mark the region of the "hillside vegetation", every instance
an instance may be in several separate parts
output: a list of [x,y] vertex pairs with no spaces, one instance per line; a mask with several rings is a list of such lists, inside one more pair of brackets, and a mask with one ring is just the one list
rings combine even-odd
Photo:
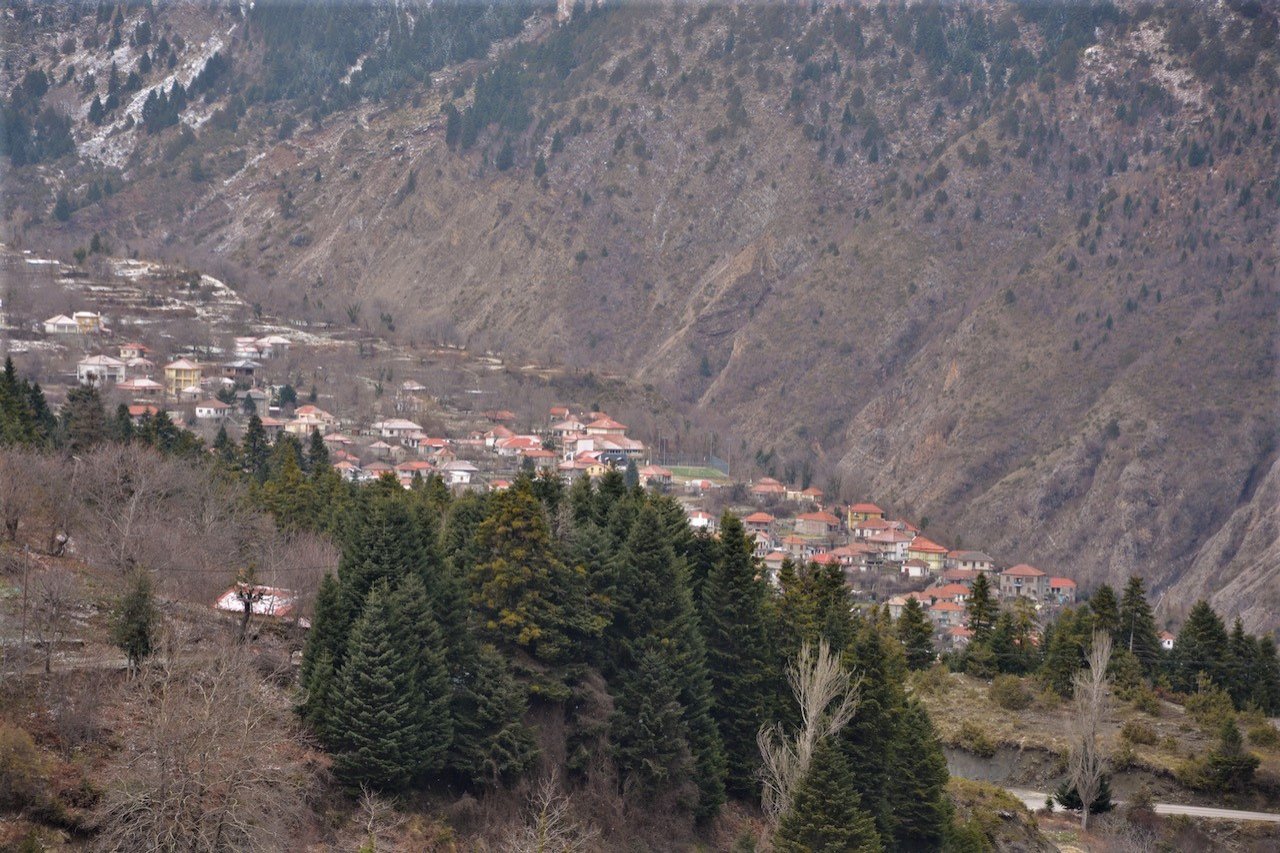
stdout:
[[[1252,629],[1275,627],[1278,489],[1276,381],[1277,25],[1273,7],[1249,1],[1220,4],[1059,4],[755,6],[605,5],[556,25],[550,6],[400,5],[322,15],[290,4],[133,6],[97,11],[12,2],[6,11],[6,120],[8,239],[70,251],[101,231],[119,245],[203,264],[256,299],[281,309],[365,324],[390,314],[398,335],[452,339],[554,362],[619,370],[655,385],[694,415],[725,428],[723,453],[778,475],[815,469],[827,494],[876,500],[929,522],[929,533],[956,547],[962,529],[990,551],[1099,584],[1144,574],[1172,616],[1202,595]],[[117,106],[90,111],[110,97],[111,61],[116,61]]]

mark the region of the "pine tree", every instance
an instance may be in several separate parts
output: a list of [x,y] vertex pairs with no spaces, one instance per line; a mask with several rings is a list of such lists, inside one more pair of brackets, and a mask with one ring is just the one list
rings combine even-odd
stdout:
[[948,775],[945,755],[928,713],[918,701],[910,699],[899,717],[892,777],[893,783],[891,795],[896,847],[902,850],[928,850],[940,848],[944,832],[951,819],[951,809],[946,790]]
[[795,792],[791,807],[781,820],[773,842],[774,849],[780,853],[875,853],[882,848],[872,817],[861,808],[860,798],[850,783],[850,772],[844,756],[832,741],[824,740],[816,748],[808,771]]
[[124,444],[129,443],[133,437],[133,421],[126,404],[120,403],[117,407],[109,432],[111,440]]
[[1200,600],[1194,605],[1174,645],[1170,658],[1170,684],[1176,690],[1189,693],[1197,690],[1200,674],[1204,674],[1213,685],[1229,690],[1231,684],[1230,647],[1227,633],[1221,619],[1204,600]]
[[974,581],[966,608],[969,628],[973,633],[971,643],[976,644],[986,643],[994,626],[998,606],[992,594],[986,573],[980,572]]
[[335,705],[326,729],[334,756],[334,774],[345,787],[354,790],[364,785],[392,794],[405,789],[420,765],[414,750],[421,737],[420,720],[415,707],[414,663],[404,658],[403,645],[395,635],[396,619],[385,581],[372,589],[351,631],[347,656],[334,682]]
[[704,635],[706,640],[708,669],[712,683],[713,711],[725,749],[727,772],[725,789],[738,796],[753,796],[757,786],[756,771],[760,761],[756,739],[760,726],[771,717],[778,669],[770,649],[764,583],[757,575],[752,546],[739,519],[726,512],[721,521],[721,556],[703,586]]
[[898,620],[896,628],[898,639],[902,643],[908,668],[915,670],[924,669],[932,665],[936,658],[933,642],[933,630],[932,625],[916,597],[910,596]]
[[1130,578],[1121,600],[1119,612],[1120,621],[1118,639],[1120,645],[1126,648],[1136,656],[1148,676],[1154,675],[1161,662],[1161,647],[1152,610],[1146,596],[1143,579],[1135,576]]

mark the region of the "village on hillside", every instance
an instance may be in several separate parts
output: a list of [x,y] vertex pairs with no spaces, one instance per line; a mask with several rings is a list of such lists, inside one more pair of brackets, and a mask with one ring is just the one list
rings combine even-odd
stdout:
[[[670,465],[609,412],[561,402],[521,414],[506,408],[460,411],[427,385],[429,370],[388,383],[378,380],[374,400],[305,391],[289,381],[329,356],[334,342],[301,329],[259,323],[260,334],[224,334],[221,345],[180,339],[181,324],[154,323],[143,309],[117,299],[118,321],[106,315],[91,288],[81,306],[37,320],[15,321],[0,302],[0,326],[8,353],[24,358],[24,368],[40,381],[55,408],[71,386],[96,387],[109,411],[125,410],[138,426],[162,412],[212,445],[220,430],[238,439],[255,417],[270,441],[287,432],[305,443],[317,434],[324,442],[333,468],[346,480],[360,484],[391,475],[406,488],[435,475],[454,492],[504,490],[519,473],[557,477],[567,485],[584,476],[596,481],[612,470],[622,471],[630,484],[669,493],[681,500],[693,530],[716,535],[723,511],[738,515],[753,540],[762,571],[776,584],[784,561],[839,567],[859,604],[885,606],[895,620],[913,597],[931,619],[941,648],[956,649],[969,642],[966,604],[976,578],[986,574],[991,592],[1004,602],[1021,602],[1042,626],[1077,599],[1076,581],[1023,563],[1008,564],[980,550],[954,549],[931,538],[909,520],[895,518],[875,503],[831,501],[814,483],[786,483],[768,476],[730,478],[727,466],[710,456],[700,464]],[[267,590],[253,598],[254,611],[276,616],[290,607],[287,590]],[[217,606],[239,610],[244,598],[231,590]],[[211,298],[234,301],[234,294],[222,285]],[[27,266],[55,263],[25,258]],[[74,279],[77,271],[67,267],[60,274]],[[254,324],[242,321],[235,327],[243,332]],[[356,376],[336,378],[353,385]]]

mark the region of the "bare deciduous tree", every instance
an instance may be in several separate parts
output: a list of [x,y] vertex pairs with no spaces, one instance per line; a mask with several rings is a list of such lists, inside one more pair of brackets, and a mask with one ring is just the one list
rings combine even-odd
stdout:
[[760,728],[757,739],[763,762],[761,774],[763,783],[762,806],[770,820],[776,822],[789,807],[793,792],[807,772],[815,749],[822,740],[835,735],[855,716],[859,702],[860,678],[854,679],[842,666],[838,656],[832,652],[826,640],[821,640],[816,650],[807,642],[788,667],[787,678],[800,711],[800,728],[789,737],[780,723]]
[[540,780],[530,799],[528,821],[502,847],[503,853],[576,853],[595,849],[599,833],[592,827],[581,822],[574,816],[571,798],[562,791],[555,773],[550,773]]
[[392,805],[367,787],[362,785],[357,814],[364,836],[364,842],[360,849],[362,853],[378,853],[378,851],[394,849],[394,835],[404,821]]
[[80,602],[80,586],[78,578],[72,572],[57,566],[44,569],[32,575],[29,582],[33,625],[37,639],[44,653],[44,672],[50,674],[53,652],[64,636],[70,620],[71,613]]
[[1073,680],[1074,690],[1072,728],[1072,743],[1068,766],[1069,778],[1081,802],[1081,831],[1087,831],[1091,804],[1099,794],[1106,769],[1106,761],[1101,748],[1099,730],[1106,712],[1109,696],[1106,673],[1112,650],[1112,642],[1109,632],[1095,630],[1087,660],[1087,667],[1076,673]]
[[99,812],[100,848],[107,851],[168,850],[206,851],[279,849],[280,839],[288,838],[306,812],[304,797],[307,774],[302,771],[289,708],[262,685],[242,648],[222,649],[215,659],[198,663],[164,654],[143,670],[143,676],[132,683],[131,712],[146,719],[148,725],[131,726]]

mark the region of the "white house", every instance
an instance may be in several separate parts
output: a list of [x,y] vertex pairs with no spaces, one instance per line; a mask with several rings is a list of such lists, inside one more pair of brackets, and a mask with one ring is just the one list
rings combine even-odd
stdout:
[[197,419],[205,421],[221,421],[227,417],[232,407],[228,404],[216,399],[207,399],[195,404],[195,414]]
[[125,363],[115,358],[105,355],[94,355],[81,360],[77,366],[77,379],[79,383],[99,387],[107,383],[116,383],[124,381],[127,377],[127,369]]
[[409,420],[400,418],[393,418],[372,423],[371,430],[381,438],[399,441],[415,433],[422,432],[422,427],[418,424]]
[[479,470],[475,465],[464,460],[456,460],[444,463],[440,468],[440,473],[446,485],[470,485]]
[[57,315],[44,321],[43,325],[45,334],[78,334],[80,331],[80,325],[73,319],[65,315]]

